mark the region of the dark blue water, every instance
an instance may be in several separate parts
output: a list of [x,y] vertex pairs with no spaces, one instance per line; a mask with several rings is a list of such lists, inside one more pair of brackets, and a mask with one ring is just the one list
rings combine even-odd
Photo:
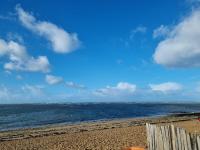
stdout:
[[102,103],[100,104],[28,104],[6,105],[0,105],[0,130],[8,130],[12,129],[21,128],[34,127],[43,125],[63,123],[72,123],[86,121],[105,120],[121,118],[125,118],[146,117],[151,116],[164,115],[173,113],[188,112],[200,112],[200,104],[145,104],[123,103],[112,103],[108,104]]

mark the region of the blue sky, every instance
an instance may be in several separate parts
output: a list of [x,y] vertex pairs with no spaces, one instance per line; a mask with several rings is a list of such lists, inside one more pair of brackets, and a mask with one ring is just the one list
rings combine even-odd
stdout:
[[119,1],[109,0],[96,1],[88,0],[84,1],[78,0],[63,0],[46,2],[37,0],[32,1],[16,0],[2,0],[0,7],[0,103],[68,102],[111,102],[115,101],[158,102],[198,102],[200,98],[200,73],[199,69],[200,65],[200,21],[199,0],[172,0],[164,1],[156,0],[152,1],[144,0],[117,0]]

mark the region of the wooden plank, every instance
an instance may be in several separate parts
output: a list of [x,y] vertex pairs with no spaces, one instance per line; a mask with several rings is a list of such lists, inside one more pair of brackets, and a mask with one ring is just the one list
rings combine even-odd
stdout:
[[146,127],[147,137],[147,145],[149,150],[153,150],[151,148],[150,142],[151,144],[150,140],[151,140],[149,132],[149,125],[150,124],[146,123]]
[[193,150],[192,147],[191,138],[189,132],[187,135],[187,138],[188,150]]
[[170,126],[166,126],[167,131],[166,129],[167,138],[167,142],[169,149],[170,150],[172,150],[172,146],[171,137],[171,127]]
[[178,147],[177,138],[176,131],[174,125],[171,125],[171,129],[172,137],[171,135],[172,145],[172,149],[175,150],[179,150]]
[[197,136],[197,149],[200,150],[200,136]]
[[180,129],[178,128],[176,128],[177,132],[177,138],[178,146],[178,150],[183,150],[182,147],[182,143],[181,138]]
[[192,142],[193,150],[198,150],[197,147],[197,142],[196,137],[197,139],[196,135],[192,135]]
[[183,129],[181,129],[181,133],[183,144],[183,148],[184,150],[188,150],[188,149],[187,146],[188,148],[187,144],[186,131]]

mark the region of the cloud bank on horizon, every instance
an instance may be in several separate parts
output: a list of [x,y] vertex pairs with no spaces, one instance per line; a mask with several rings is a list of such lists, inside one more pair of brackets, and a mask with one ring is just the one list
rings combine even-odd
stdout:
[[178,91],[182,89],[182,85],[179,84],[174,82],[165,82],[167,83],[154,84],[150,84],[149,86],[152,90],[153,91],[159,91],[165,93],[174,91]]
[[[154,101],[156,98],[159,101],[170,101],[174,99],[189,101],[193,99],[198,102],[199,96],[199,84],[196,82],[192,84],[185,82],[185,77],[190,78],[190,74],[194,75],[196,72],[189,70],[200,67],[200,11],[199,7],[195,7],[190,14],[184,17],[175,24],[165,24],[158,22],[158,27],[153,29],[139,22],[137,26],[130,30],[128,38],[121,39],[119,41],[128,43],[129,47],[123,46],[112,46],[113,38],[115,34],[106,36],[112,37],[111,43],[105,38],[106,34],[98,35],[98,29],[95,30],[96,37],[92,37],[88,40],[83,39],[83,41],[96,40],[95,42],[86,43],[83,53],[78,51],[82,43],[78,35],[81,35],[82,26],[80,25],[79,32],[69,32],[64,25],[54,23],[50,21],[44,21],[35,15],[30,11],[25,11],[21,4],[16,4],[13,9],[16,12],[15,17],[19,22],[20,30],[13,33],[8,27],[7,36],[0,35],[0,64],[2,67],[0,77],[5,78],[15,78],[10,81],[7,79],[8,85],[0,79],[0,103],[43,102],[73,102],[73,100],[84,102],[91,101]],[[21,30],[31,36],[36,37],[38,41],[32,44]],[[17,23],[0,14],[0,23],[6,21],[10,21],[10,23]],[[153,45],[154,42],[153,52],[143,51],[146,45]],[[121,52],[109,49],[116,48],[126,49],[126,51]],[[45,46],[47,50],[49,43],[52,51],[41,51]],[[41,38],[47,42],[43,45],[40,43]],[[98,43],[102,35],[103,41]],[[187,70],[184,73],[180,68]],[[109,28],[108,34],[112,34]],[[118,60],[115,66],[112,64]],[[199,3],[196,1],[190,3]],[[107,27],[112,24],[108,23]],[[86,38],[90,36],[82,36]],[[154,62],[151,61],[152,56]],[[193,78],[200,78],[195,76]]]

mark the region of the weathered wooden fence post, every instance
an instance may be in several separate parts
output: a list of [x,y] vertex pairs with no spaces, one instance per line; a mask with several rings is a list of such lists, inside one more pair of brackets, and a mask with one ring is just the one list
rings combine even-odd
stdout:
[[148,124],[146,124],[147,134],[147,138],[148,150],[200,150],[200,136],[191,134],[186,132],[187,131],[181,128],[175,127],[173,125],[169,126],[159,126]]

